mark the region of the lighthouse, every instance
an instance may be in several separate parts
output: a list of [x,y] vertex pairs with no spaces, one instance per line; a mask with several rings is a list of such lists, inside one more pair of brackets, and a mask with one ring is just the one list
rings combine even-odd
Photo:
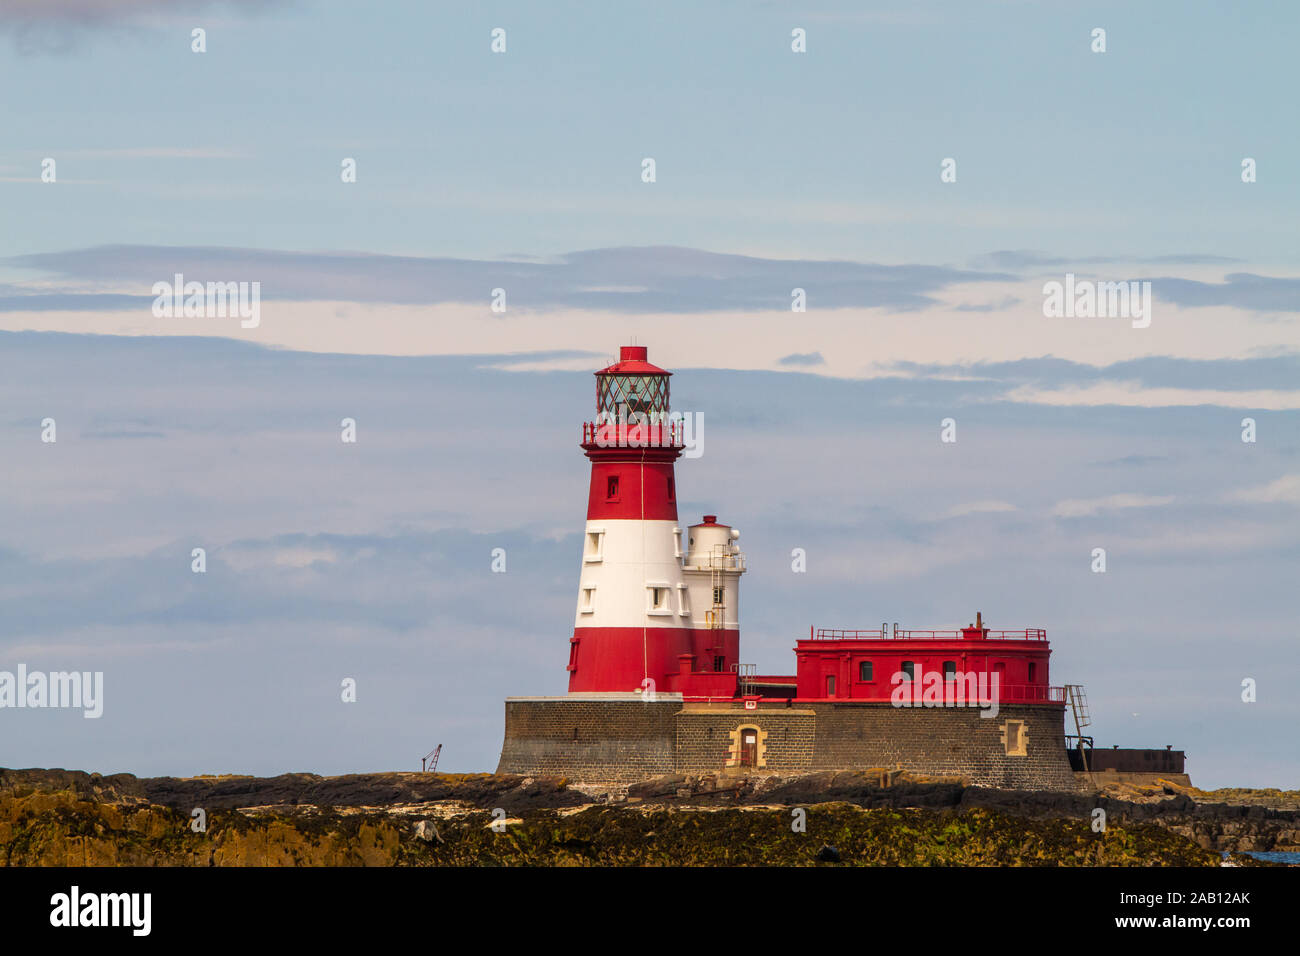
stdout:
[[[679,520],[675,464],[699,451],[700,422],[670,409],[670,373],[650,363],[646,347],[624,346],[617,362],[596,372],[596,415],[582,422],[580,447],[591,464],[574,625],[569,644],[567,694],[506,698],[503,746],[497,773],[558,775],[576,781],[616,786],[663,774],[796,773],[887,768],[1005,788],[1069,790],[1076,784],[1063,737],[1066,688],[1048,685],[1050,650],[1044,629],[991,630],[978,612],[972,625],[949,631],[902,629],[897,623],[863,631],[815,628],[795,639],[795,673],[760,673],[739,659],[739,580],[746,567],[737,531],[713,512],[684,528]],[[1080,687],[1069,691],[1078,745],[1091,744]]]
[[737,544],[738,532],[709,515],[688,530],[686,545],[678,518],[674,465],[685,449],[683,421],[670,415],[670,373],[650,363],[645,346],[623,346],[617,363],[596,372],[596,417],[583,423],[581,447],[591,466],[576,615],[569,657],[569,692],[687,691],[689,687],[729,696],[734,693],[739,652],[738,579],[745,565]]

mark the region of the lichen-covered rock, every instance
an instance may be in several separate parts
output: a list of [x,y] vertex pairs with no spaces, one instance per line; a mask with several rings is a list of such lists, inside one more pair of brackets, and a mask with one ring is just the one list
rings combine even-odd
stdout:
[[1220,855],[1165,827],[1110,825],[1103,834],[1093,833],[1086,820],[1018,818],[995,810],[867,809],[843,802],[809,806],[802,830],[794,832],[788,809],[695,809],[592,807],[577,812],[534,810],[506,820],[507,827],[494,827],[492,813],[473,809],[410,825],[392,811],[289,807],[251,813],[215,809],[208,814],[206,833],[194,833],[185,811],[157,806],[121,807],[81,800],[72,792],[0,796],[0,864],[23,866],[167,866],[796,865],[1218,865]]
[[[598,798],[572,789],[563,778],[502,775],[374,774],[326,778],[308,774],[254,777],[141,778],[56,770],[0,771],[0,865],[314,865],[814,864],[817,848],[833,845],[846,865],[1060,864],[1065,865],[1211,865],[1221,852],[1295,850],[1300,842],[1300,811],[1258,803],[1236,806],[1201,802],[1202,794],[1185,790],[1135,802],[1102,793],[1011,791],[922,782],[888,771],[839,772],[792,777],[722,773],[665,776],[630,787],[631,800],[610,792]],[[1100,806],[1108,814],[1105,834],[1091,833],[1091,813]],[[207,832],[191,830],[191,810],[205,809]],[[808,815],[804,833],[789,829],[794,808]]]

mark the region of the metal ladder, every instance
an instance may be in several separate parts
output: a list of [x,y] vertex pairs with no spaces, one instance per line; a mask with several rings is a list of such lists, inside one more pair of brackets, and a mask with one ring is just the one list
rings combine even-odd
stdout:
[[711,629],[722,629],[724,625],[725,605],[725,578],[723,571],[726,561],[725,545],[715,545],[710,556],[712,599],[712,608],[709,621]]
[[1087,754],[1084,749],[1085,736],[1082,729],[1091,725],[1091,716],[1083,686],[1066,684],[1065,689],[1071,708],[1076,728],[1077,745],[1085,771],[1091,774],[1092,768],[1088,766]]
[[732,669],[737,675],[739,693],[741,697],[752,695],[754,691],[754,681],[756,665],[751,663],[747,664],[737,663],[732,665]]

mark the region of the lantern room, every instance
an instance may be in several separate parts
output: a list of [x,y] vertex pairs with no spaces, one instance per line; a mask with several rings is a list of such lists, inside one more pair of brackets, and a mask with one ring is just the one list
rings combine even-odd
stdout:
[[633,416],[643,415],[645,423],[661,423],[666,421],[669,411],[669,380],[671,373],[647,362],[648,350],[643,346],[621,346],[618,362],[594,373],[597,385],[597,422],[633,421],[641,422]]

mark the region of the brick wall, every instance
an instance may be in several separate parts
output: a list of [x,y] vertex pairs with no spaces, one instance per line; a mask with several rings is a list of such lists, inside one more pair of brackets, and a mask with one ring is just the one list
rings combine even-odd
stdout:
[[[562,774],[577,783],[627,783],[670,772],[714,772],[726,768],[735,730],[748,724],[764,732],[764,773],[799,773],[847,769],[898,768],[929,776],[959,776],[976,785],[1020,789],[1073,789],[1077,786],[1064,748],[1062,707],[1004,704],[995,718],[981,718],[978,708],[896,708],[887,703],[810,703],[791,708],[767,705],[748,712],[738,705],[701,707],[670,699],[647,702],[636,699],[607,700],[553,698],[507,700],[505,741],[497,773]],[[1003,738],[1008,719],[1023,723],[1025,756],[1008,756]]]
[[[887,703],[845,703],[806,704],[816,713],[816,737],[812,771],[878,767],[899,768],[931,776],[961,776],[976,785],[1020,789],[1074,789],[1076,784],[1064,748],[1064,712],[1062,707],[1002,704],[995,718],[981,718],[979,708],[896,708]],[[1022,721],[1027,735],[1025,756],[1006,756],[1002,735],[1007,720]]]
[[682,706],[681,700],[597,700],[579,699],[506,700],[505,737],[497,773],[550,774],[566,776],[575,782],[598,783],[625,783],[675,771],[675,716]]
[[694,711],[687,707],[676,718],[677,770],[684,773],[717,771],[727,766],[733,745],[733,733],[743,726],[757,727],[765,736],[761,736],[764,764],[762,771],[793,773],[808,772],[812,763],[815,735],[815,717],[811,710],[764,710],[746,711],[742,709]]

